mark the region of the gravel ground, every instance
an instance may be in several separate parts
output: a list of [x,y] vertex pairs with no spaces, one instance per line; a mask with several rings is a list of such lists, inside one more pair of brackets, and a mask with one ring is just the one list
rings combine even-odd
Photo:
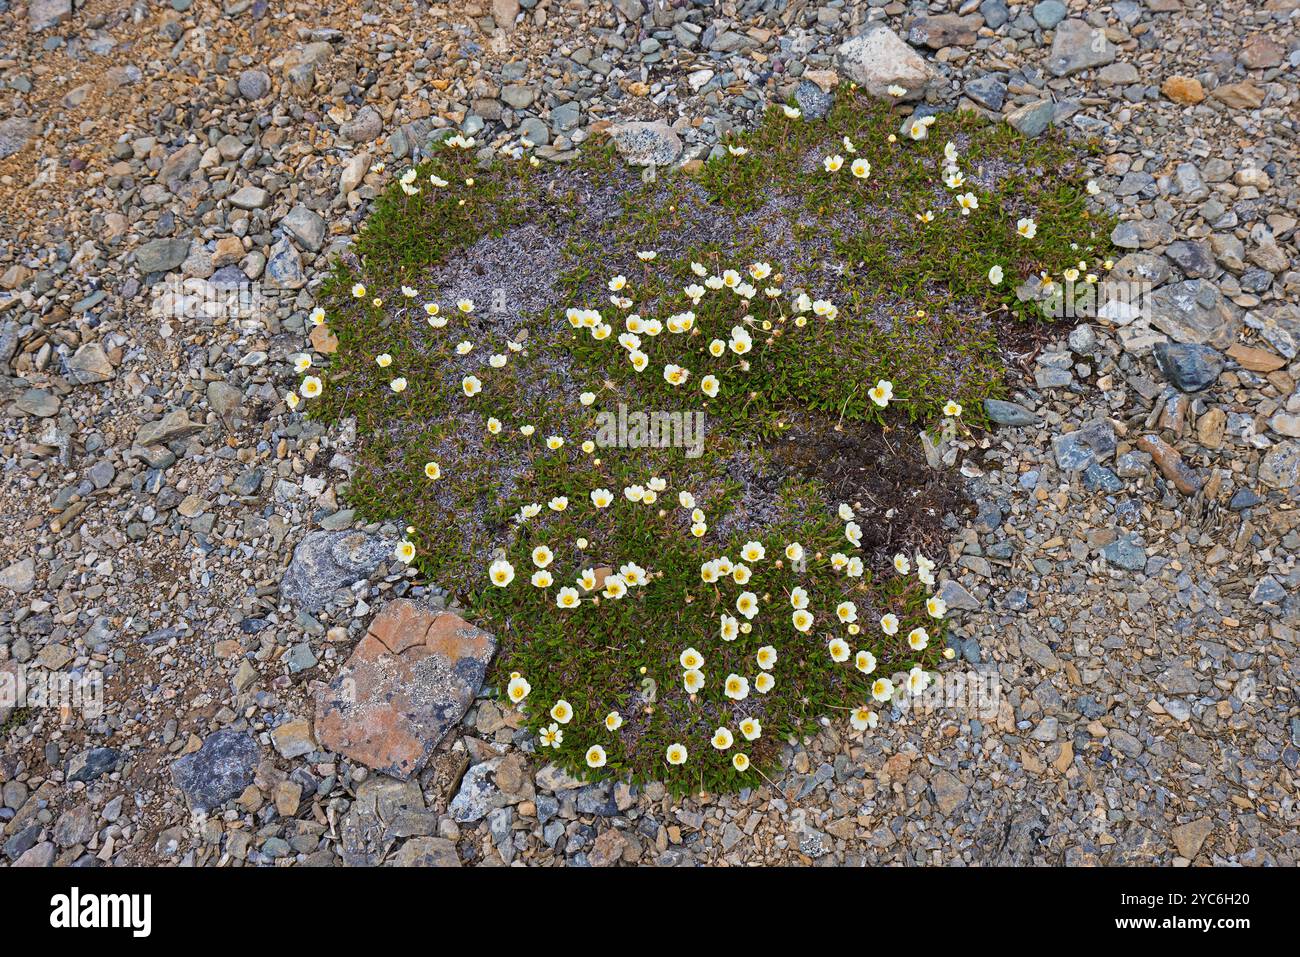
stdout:
[[[0,1],[0,450],[0,675],[57,674],[74,683],[104,678],[104,710],[0,707],[0,861],[7,865],[688,864],[1300,864],[1298,649],[1300,614],[1300,273],[1297,269],[1298,0],[899,3],[516,0],[453,4],[214,2]],[[834,52],[868,22],[888,26],[924,54],[934,71],[923,105],[984,110],[1033,135],[1050,125],[1099,139],[1097,204],[1119,215],[1117,273],[1156,285],[1140,316],[1114,311],[1031,354],[1009,357],[1021,372],[1015,406],[990,410],[1008,425],[953,449],[977,510],[973,522],[952,520],[946,592],[956,613],[954,673],[978,672],[999,694],[981,704],[890,715],[865,739],[839,721],[788,747],[781,777],[740,795],[672,801],[657,787],[581,786],[531,758],[514,715],[481,697],[417,777],[400,782],[324,749],[314,736],[315,697],[338,672],[377,610],[399,595],[441,608],[445,598],[389,562],[396,527],[360,526],[337,499],[354,437],[292,416],[281,401],[325,262],[346,244],[386,175],[367,172],[376,160],[398,168],[447,130],[472,132],[486,153],[530,139],[555,163],[613,124],[650,120],[654,143],[685,163],[707,157],[727,130],[751,124],[762,106],[845,64]]]

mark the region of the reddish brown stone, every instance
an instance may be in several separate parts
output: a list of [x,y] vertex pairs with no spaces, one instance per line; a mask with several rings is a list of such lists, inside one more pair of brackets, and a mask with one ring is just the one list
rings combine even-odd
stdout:
[[1195,470],[1184,462],[1179,452],[1158,436],[1151,434],[1142,436],[1137,443],[1138,447],[1149,454],[1164,476],[1182,493],[1186,495],[1195,494],[1204,482]]
[[321,746],[404,781],[423,767],[432,752],[458,722],[474,699],[495,649],[494,637],[451,613],[430,611],[404,598],[387,604],[333,681],[317,694],[316,733]]
[[1286,363],[1285,359],[1268,350],[1246,346],[1241,344],[1235,344],[1227,350],[1227,354],[1234,359],[1244,368],[1250,371],[1265,373],[1273,372],[1283,367]]
[[1175,102],[1186,105],[1195,105],[1205,100],[1205,93],[1202,85],[1196,78],[1178,75],[1168,77],[1161,88],[1166,97]]

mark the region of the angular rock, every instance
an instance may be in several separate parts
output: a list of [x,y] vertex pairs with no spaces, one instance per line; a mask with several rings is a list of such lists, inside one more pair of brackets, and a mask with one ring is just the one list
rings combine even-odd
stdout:
[[1016,109],[1006,116],[1006,122],[1027,137],[1036,137],[1045,131],[1051,123],[1055,108],[1054,102],[1045,99],[1030,103]]
[[391,866],[406,867],[461,867],[462,863],[453,841],[443,838],[425,836],[412,838],[404,843],[391,860]]
[[340,133],[344,138],[356,143],[370,142],[378,137],[383,129],[383,120],[379,113],[371,106],[364,106],[349,120],[340,126]]
[[314,531],[305,536],[295,549],[293,558],[281,581],[281,595],[309,612],[319,610],[327,604],[336,590],[368,577],[393,553],[394,543],[358,531]]
[[70,18],[72,14],[72,0],[30,0],[28,7],[29,30],[33,33],[41,32]]
[[327,233],[326,224],[320,215],[304,205],[298,203],[281,221],[281,225],[306,248],[314,252],[319,251],[323,246]]
[[836,53],[836,63],[841,72],[872,96],[894,101],[887,88],[898,85],[906,91],[900,99],[907,101],[919,100],[934,75],[933,68],[894,32],[887,27],[877,24],[840,45]]
[[796,104],[805,116],[811,119],[822,119],[827,116],[834,103],[834,95],[823,90],[815,83],[805,79],[796,87],[795,98]]
[[908,31],[908,42],[916,46],[925,46],[935,50],[950,46],[972,46],[978,37],[977,31],[983,23],[983,18],[976,15],[962,16],[951,14],[920,17],[914,20]]
[[1181,856],[1188,859],[1194,859],[1208,838],[1213,832],[1213,820],[1207,817],[1174,827],[1171,831],[1171,836]]
[[1215,89],[1211,95],[1216,99],[1233,109],[1256,109],[1263,104],[1265,96],[1264,91],[1249,81],[1223,85]]
[[1196,471],[1184,462],[1179,452],[1158,436],[1152,433],[1139,438],[1137,444],[1139,449],[1148,453],[1162,473],[1182,494],[1191,495],[1199,490],[1203,481]]
[[1216,382],[1224,367],[1222,355],[1216,350],[1208,346],[1182,343],[1160,343],[1153,348],[1153,355],[1162,373],[1175,387],[1185,392],[1195,392],[1206,388]]
[[680,137],[667,123],[657,122],[628,122],[610,127],[608,132],[619,152],[631,166],[667,166],[675,162],[680,155],[683,147]]
[[993,75],[984,75],[968,82],[964,88],[965,95],[978,104],[991,111],[997,112],[1001,110],[1007,94],[1007,85],[1002,79]]
[[1117,446],[1114,428],[1105,420],[1094,420],[1085,424],[1075,431],[1055,436],[1052,440],[1054,454],[1058,465],[1064,471],[1082,471],[1097,461],[1104,460],[1114,453]]
[[389,833],[389,823],[407,811],[422,812],[426,807],[418,781],[400,781],[377,775],[366,778],[357,788],[355,801],[339,824],[340,853],[346,866],[373,866],[381,862],[384,852],[392,843]]
[[1167,78],[1161,87],[1161,92],[1172,101],[1185,105],[1194,105],[1203,101],[1206,95],[1202,84],[1193,77],[1175,75]]
[[88,342],[79,347],[69,360],[69,380],[77,384],[91,384],[111,380],[116,373],[101,344],[97,342]]
[[259,749],[256,741],[249,733],[228,728],[213,733],[205,740],[199,750],[184,756],[172,763],[171,772],[176,783],[193,809],[212,810],[242,793],[253,782],[253,773],[259,759]]
[[943,816],[947,817],[966,800],[969,794],[969,788],[948,770],[941,770],[935,774],[931,781],[931,785],[935,798],[936,807]]
[[30,592],[35,586],[35,564],[33,558],[29,557],[15,562],[0,571],[0,588],[7,589],[16,594],[24,594]]
[[24,117],[10,117],[0,122],[0,160],[21,151],[36,130],[36,124],[31,120]]
[[1300,475],[1300,444],[1293,442],[1284,442],[1275,446],[1265,455],[1260,464],[1258,474],[1259,480],[1270,487],[1283,490],[1294,488]]
[[1017,427],[1035,424],[1040,418],[1036,413],[1016,403],[997,399],[985,399],[984,404],[985,412],[993,422],[1001,425]]
[[79,753],[69,760],[66,771],[68,781],[88,783],[94,781],[112,769],[122,757],[121,752],[114,748],[100,747]]
[[431,753],[465,713],[481,685],[496,644],[492,636],[449,612],[433,613],[408,600],[400,599],[387,604],[334,680],[317,695],[316,731],[322,746],[398,779],[407,779],[422,768]]
[[202,430],[203,425],[190,421],[185,410],[173,410],[159,419],[142,425],[137,432],[134,444],[139,447],[147,447],[157,445],[165,445],[177,440],[191,436]]
[[1083,20],[1073,19],[1060,23],[1054,34],[1052,48],[1046,65],[1052,74],[1059,77],[1067,76],[1113,62],[1116,56],[1116,47],[1107,37],[1104,29],[1092,27]]
[[187,258],[189,251],[189,240],[176,238],[152,240],[141,247],[136,254],[136,265],[145,275],[170,271],[178,267]]
[[1210,345],[1222,351],[1235,343],[1241,326],[1241,320],[1226,302],[1216,286],[1205,279],[1193,279],[1168,285],[1155,291],[1148,297],[1151,313],[1151,324],[1177,342]]

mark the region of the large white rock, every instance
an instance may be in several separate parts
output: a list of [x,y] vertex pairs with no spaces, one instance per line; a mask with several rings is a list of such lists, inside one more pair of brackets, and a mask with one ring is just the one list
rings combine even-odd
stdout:
[[926,60],[889,28],[882,25],[876,25],[843,43],[836,53],[837,65],[842,73],[872,96],[894,99],[887,91],[890,86],[900,86],[907,92],[898,99],[913,100],[921,98],[927,85],[934,76],[934,71]]

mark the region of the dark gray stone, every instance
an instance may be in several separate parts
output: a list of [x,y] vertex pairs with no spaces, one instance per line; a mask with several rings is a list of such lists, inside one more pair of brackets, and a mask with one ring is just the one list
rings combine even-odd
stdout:
[[217,808],[243,792],[253,780],[253,773],[259,759],[259,749],[256,741],[249,732],[230,729],[223,729],[210,735],[196,752],[186,755],[171,764],[171,774],[193,809],[211,810]]
[[396,544],[362,532],[348,531],[316,531],[308,534],[298,545],[281,583],[281,595],[308,611],[318,611],[327,604],[336,590],[368,577],[393,553]]
[[1032,411],[1017,403],[994,399],[985,399],[984,404],[985,411],[992,421],[1000,425],[1020,427],[1032,425],[1039,421],[1038,415]]
[[1223,358],[1219,352],[1209,346],[1166,342],[1157,344],[1152,351],[1162,374],[1177,388],[1185,392],[1195,392],[1206,388],[1216,382],[1224,367]]

